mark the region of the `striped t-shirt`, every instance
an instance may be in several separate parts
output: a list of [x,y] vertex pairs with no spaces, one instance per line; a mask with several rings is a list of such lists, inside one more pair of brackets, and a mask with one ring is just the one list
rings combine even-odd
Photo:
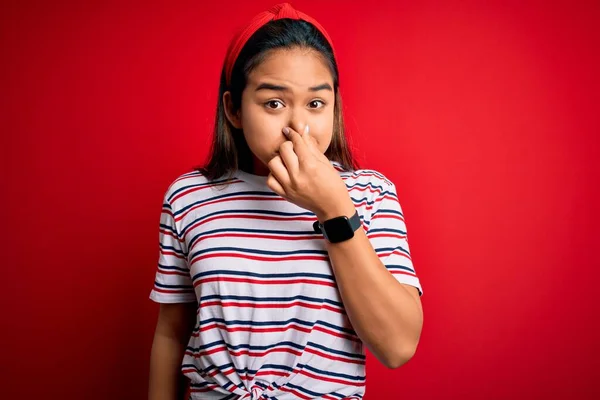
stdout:
[[[265,177],[238,170],[233,178],[210,181],[198,171],[182,174],[167,189],[160,218],[158,268],[150,298],[159,303],[197,302],[197,320],[182,361],[181,371],[191,380],[190,399],[276,399],[280,400],[311,399],[361,399],[365,392],[365,351],[344,310],[322,234],[313,232],[313,222],[318,219],[314,213],[285,200],[267,186]],[[400,282],[417,287],[422,296],[422,289],[411,260],[404,218],[394,184],[376,170],[361,169],[353,172],[344,170],[340,163],[331,161],[345,183],[372,246],[391,274]]]

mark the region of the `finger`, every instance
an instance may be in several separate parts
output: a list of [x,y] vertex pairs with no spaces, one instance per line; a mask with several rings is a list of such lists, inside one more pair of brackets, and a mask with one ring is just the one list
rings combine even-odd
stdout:
[[304,141],[301,135],[293,129],[289,127],[284,127],[283,132],[287,138],[292,141],[294,150],[297,155],[300,161],[310,155],[310,151],[307,145]]
[[299,169],[299,160],[297,155],[294,151],[293,143],[290,141],[286,141],[280,146],[279,150],[279,154],[286,168],[291,179],[298,175]]
[[302,133],[302,138],[306,143],[306,144],[310,145],[310,138],[312,138],[312,136],[310,134],[310,128],[307,123],[306,126],[304,128],[304,133]]
[[307,145],[313,154],[318,158],[319,158],[323,155],[317,145],[317,141],[316,140],[310,133],[310,129],[308,124],[307,124],[304,129],[303,138],[307,144]]
[[312,144],[312,135],[310,135],[310,129],[308,124],[306,124],[303,132],[302,137],[309,148],[311,148]]
[[269,173],[268,177],[267,178],[267,184],[269,188],[279,195],[284,198],[286,198],[286,194],[284,189],[280,182],[276,179],[272,173]]
[[316,145],[316,140],[310,133],[310,129],[308,124],[306,124],[304,132],[303,137],[307,144],[310,149],[314,151],[315,150],[319,151]]
[[285,188],[290,186],[290,177],[288,172],[280,156],[276,156],[267,163],[267,165],[273,176],[279,183],[284,191],[285,193]]

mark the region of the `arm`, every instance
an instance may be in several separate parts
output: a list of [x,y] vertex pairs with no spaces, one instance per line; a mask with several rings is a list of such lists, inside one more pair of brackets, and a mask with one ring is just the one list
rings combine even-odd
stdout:
[[195,324],[197,304],[193,303],[160,304],[160,308],[151,351],[149,382],[149,400],[176,400],[183,399],[187,388],[187,380],[181,373],[181,364],[187,343]]
[[[325,241],[342,300],[349,319],[358,335],[377,359],[389,368],[396,368],[407,362],[415,354],[423,323],[423,311],[418,291],[415,287],[398,282],[381,261],[361,226],[355,233],[354,237],[343,242],[333,244]],[[336,209],[317,216],[321,222],[340,215],[353,216],[355,209],[352,202],[349,198]]]
[[[415,272],[406,265],[396,265],[396,256],[388,255],[384,264],[363,229],[358,229],[353,238],[344,242],[333,244],[326,241],[330,260],[343,303],[349,319],[359,337],[382,363],[391,368],[399,367],[411,358],[416,349],[422,326],[422,311],[420,299],[414,286],[404,285],[390,272],[390,268],[404,267],[405,272]],[[355,208],[347,187],[336,170],[318,147],[317,142],[306,127],[303,136],[289,126],[282,130],[290,140],[283,143],[279,149],[279,155],[270,160],[268,164],[270,171],[267,182],[271,189],[287,200],[303,208],[313,211],[321,222],[342,215],[353,216]],[[389,251],[390,245],[394,247],[392,254],[396,251],[403,253],[408,250],[407,241],[400,236],[400,224],[378,221],[401,218],[400,205],[392,192],[382,191],[376,202],[380,213],[375,224],[371,224],[369,231],[376,225],[383,225],[378,230],[392,230],[386,236],[399,238],[381,240],[378,234],[377,242],[385,244],[384,250]],[[409,282],[417,283],[416,277],[401,279]],[[388,190],[394,190],[393,184],[388,180]]]

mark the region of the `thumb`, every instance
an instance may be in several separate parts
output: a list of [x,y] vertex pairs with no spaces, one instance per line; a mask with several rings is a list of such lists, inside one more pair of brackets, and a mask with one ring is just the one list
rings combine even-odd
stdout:
[[306,124],[303,132],[302,137],[305,141],[305,142],[308,146],[310,148],[311,152],[314,152],[315,143],[315,139],[310,134],[310,129],[308,124]]
[[309,129],[308,124],[305,128],[303,136],[311,152],[317,159],[321,159],[321,161],[327,160],[327,159],[321,151],[318,146],[317,140],[309,133],[310,127]]

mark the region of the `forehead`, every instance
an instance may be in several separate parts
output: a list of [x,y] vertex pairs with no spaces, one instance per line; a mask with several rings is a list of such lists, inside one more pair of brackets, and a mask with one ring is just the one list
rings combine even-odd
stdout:
[[313,87],[324,83],[328,83],[333,87],[333,78],[324,58],[319,52],[311,49],[297,48],[291,49],[278,49],[269,51],[263,61],[249,74],[248,81],[248,86],[255,86],[266,81],[270,82],[283,83],[289,86],[301,88]]

